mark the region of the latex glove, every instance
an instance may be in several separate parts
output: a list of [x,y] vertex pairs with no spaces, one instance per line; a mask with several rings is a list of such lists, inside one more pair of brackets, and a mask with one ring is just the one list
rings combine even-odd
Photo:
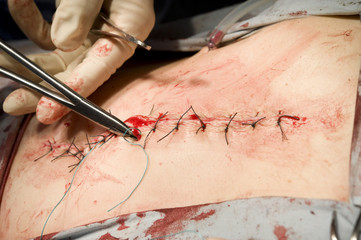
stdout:
[[[144,41],[150,32],[154,24],[153,0],[106,0],[102,1],[96,0],[62,0],[57,8],[51,28],[51,41],[58,49],[51,53],[34,55],[29,57],[44,69],[55,76],[81,95],[87,97],[106,81],[125,61],[133,55],[136,45],[127,41],[109,38],[102,38],[95,41],[88,33],[101,8],[107,13],[111,20],[117,24],[122,30]],[[4,111],[10,114],[18,115],[36,111],[37,117],[40,122],[47,124],[53,123],[70,111],[56,102],[44,97],[39,100],[39,95],[26,89],[18,89],[10,94],[3,103]],[[27,36],[41,46],[48,46],[48,41],[42,38],[49,33],[48,28],[27,22],[24,20],[21,27]],[[15,19],[19,17],[16,12],[19,8],[23,9],[27,7],[31,9],[37,6],[33,1],[25,0],[8,0],[10,10]],[[110,30],[106,24],[100,27],[106,31]],[[34,30],[35,25],[44,30]],[[19,2],[27,4],[19,6]],[[32,11],[36,15],[41,12]],[[48,33],[38,34],[43,31]],[[38,16],[33,19],[40,19]]]

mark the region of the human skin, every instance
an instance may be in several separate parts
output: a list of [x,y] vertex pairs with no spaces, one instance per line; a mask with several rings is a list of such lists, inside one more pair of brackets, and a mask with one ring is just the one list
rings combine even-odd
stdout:
[[[11,169],[1,203],[0,218],[0,239],[13,239],[39,236],[48,215],[69,187],[74,171],[70,173],[68,166],[78,162],[77,158],[69,156],[51,161],[68,149],[74,137],[76,146],[85,155],[89,153],[78,170],[70,191],[53,213],[46,226],[45,233],[50,233],[128,213],[157,209],[186,206],[245,198],[268,196],[281,196],[349,201],[349,164],[357,86],[361,59],[361,24],[357,18],[311,17],[278,23],[234,44],[212,51],[204,49],[190,58],[162,66],[147,63],[144,67],[129,67],[118,74],[91,97],[93,101],[122,119],[130,126],[137,127],[143,133],[138,142],[128,142],[119,136],[90,151],[86,133],[91,143],[103,139],[98,134],[108,134],[105,130],[72,113],[53,125],[45,126],[32,119],[19,147]],[[130,198],[112,211],[106,212],[128,196],[138,183],[146,166],[148,155],[149,165],[143,180]],[[156,129],[146,137],[157,122]],[[146,154],[138,144],[145,145]],[[178,130],[172,130],[179,120]],[[199,118],[206,125],[202,129]],[[181,117],[192,106],[191,110]]]

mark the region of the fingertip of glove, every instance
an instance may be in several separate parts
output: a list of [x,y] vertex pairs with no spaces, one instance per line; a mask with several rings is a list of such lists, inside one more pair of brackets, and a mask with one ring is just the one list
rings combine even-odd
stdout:
[[68,38],[54,38],[56,37],[52,38],[52,41],[56,47],[58,49],[65,52],[70,52],[76,50],[81,45],[81,41],[76,40]]
[[36,116],[39,122],[43,123],[44,124],[51,124],[59,120],[60,119],[69,112],[69,109],[68,109],[64,106],[49,99],[45,98],[41,98],[41,99],[38,104],[36,110]]
[[[76,24],[69,23],[65,21],[62,21],[58,20],[58,22],[57,22],[52,25],[51,32],[51,39],[53,43],[56,47],[58,49],[65,52],[73,51],[79,47],[80,47],[86,37],[86,35],[78,25]],[[57,23],[60,22],[61,24]]]
[[[38,100],[37,96],[28,94],[21,89],[18,89],[9,94],[3,103],[3,108],[4,112],[8,113],[8,114],[17,116],[18,115],[22,115],[30,113],[35,112],[36,108],[36,104]],[[30,96],[25,96],[28,95]]]

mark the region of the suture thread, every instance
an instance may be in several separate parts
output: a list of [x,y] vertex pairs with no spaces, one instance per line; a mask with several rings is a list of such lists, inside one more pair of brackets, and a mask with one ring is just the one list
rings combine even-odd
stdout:
[[[123,136],[123,139],[130,144],[136,146],[140,147],[143,151],[146,157],[146,165],[143,173],[139,181],[133,189],[125,199],[121,201],[113,207],[108,210],[109,213],[111,211],[125,202],[130,198],[139,186],[143,180],[148,169],[149,163],[149,157],[144,147],[141,145],[137,143],[133,143],[129,141],[129,140],[125,138],[125,136],[127,133],[127,131],[126,131]],[[138,130],[141,135],[141,131],[139,129],[135,128],[129,128],[132,130]]]
[[89,154],[97,147],[100,142],[92,148],[90,150],[79,163],[76,167],[75,170],[75,171],[71,180],[69,186],[66,191],[63,195],[62,197],[54,207],[48,216],[46,220],[42,229],[41,235],[40,236],[40,240],[42,240],[42,239],[44,232],[46,226],[51,216],[55,210],[60,204],[66,196],[70,190],[72,186],[73,182],[77,172],[81,165]]
[[179,124],[181,120],[184,116],[192,107],[191,107],[184,113],[183,113],[177,122],[176,126],[168,133],[160,139],[156,142],[159,142],[168,136],[174,131],[179,129]]
[[196,132],[197,135],[199,133],[197,132],[201,129],[203,129],[203,131],[204,131],[206,127],[206,123],[205,125],[204,123],[196,113],[193,107],[192,106],[190,107],[195,115],[198,119],[200,121],[201,125]]
[[242,123],[242,125],[248,125],[252,126],[253,129],[255,129],[257,123],[266,118],[267,117],[263,117],[257,120],[252,123]]
[[[75,157],[78,161],[79,162],[68,166],[68,168],[72,168],[68,171],[71,172],[75,169],[75,168],[85,156],[84,157],[83,151],[80,150],[75,144],[75,136],[68,148],[64,152],[57,156],[52,159],[51,162],[63,157]],[[109,134],[104,136],[105,135],[97,135],[92,137],[102,137],[102,139],[100,141],[96,142],[90,142],[87,133],[86,136],[87,144],[89,148],[92,148],[92,145],[96,145],[99,143],[103,143],[99,146],[101,146],[110,140],[116,135],[112,133]],[[72,147],[76,149],[76,152],[72,152]]]
[[229,128],[230,124],[237,114],[237,111],[230,119],[230,120],[227,125],[225,129],[225,138],[227,145],[229,145],[227,135]]
[[35,162],[49,154],[53,151],[53,148],[51,143],[48,139],[49,147],[50,145],[50,150],[41,156],[35,159],[34,162]]
[[[179,128],[180,122],[187,113],[191,110],[192,110],[194,114],[200,122],[201,126],[197,129],[196,134],[202,129],[204,131],[206,127],[206,125],[201,119],[192,106],[190,106],[179,118],[175,127],[165,135],[156,142],[158,142],[162,141],[164,139],[169,136],[169,135],[175,131],[179,130]],[[278,118],[277,123],[280,129],[282,137],[282,140],[287,140],[287,138],[283,129],[281,125],[281,119],[284,118],[291,118],[294,120],[300,120],[300,118],[296,116],[287,115],[283,115]],[[237,114],[236,112],[231,118],[227,125],[225,129],[225,139],[228,146],[230,144],[229,143],[227,135],[229,128],[230,124]],[[242,125],[248,125],[255,129],[256,125],[261,121],[265,119],[266,119],[266,117],[262,117],[251,123],[243,122]],[[153,127],[148,133],[145,139],[144,143],[144,147],[145,147],[151,132],[155,132],[155,127]],[[155,126],[157,125],[160,119],[160,117],[156,122]],[[260,114],[257,112],[256,117]],[[162,114],[161,118],[165,116],[163,115]],[[278,113],[281,114],[281,111]]]
[[149,116],[153,113],[154,107],[156,105],[153,104],[149,114]]
[[157,120],[154,125],[152,129],[150,130],[145,138],[143,146],[143,148],[145,148],[147,140],[151,133],[151,132],[155,132],[157,125],[160,120],[165,117],[165,116],[168,112],[167,110],[167,112],[161,115]]
[[[40,240],[42,240],[45,228],[51,216],[55,210],[60,204],[66,196],[70,190],[73,184],[76,175],[81,165],[93,150],[99,145],[100,148],[102,146],[116,135],[111,133],[105,136],[103,135],[96,135],[104,138],[99,141],[94,143],[90,143],[89,140],[88,136],[86,134],[87,143],[89,147],[90,148],[89,152],[85,155],[83,155],[82,151],[80,151],[78,147],[74,144],[75,138],[73,138],[72,142],[68,149],[65,152],[69,154],[69,152],[72,156],[76,156],[79,160],[79,163],[75,164],[74,165],[75,171],[70,182],[69,186],[66,191],[63,195],[62,197],[54,207],[48,216],[41,231]],[[129,141],[125,136],[127,133],[126,131],[123,136],[124,140],[132,145],[139,146],[144,152],[146,156],[146,166],[141,178],[137,184],[126,198],[110,209],[109,208],[108,212],[111,211],[128,200],[133,194],[139,186],[143,180],[147,171],[149,164],[149,157],[144,147],[139,144],[134,143],[130,142]],[[76,153],[71,153],[70,151],[72,146],[73,146],[79,151]],[[77,157],[79,153],[84,157],[81,158]],[[141,130],[134,128],[129,128],[138,130],[141,134]],[[90,147],[92,144],[96,144],[92,147]]]
[[[75,137],[74,137],[71,143],[66,151],[65,151],[61,154],[55,157],[51,160],[51,162],[55,161],[57,159],[64,157],[70,156],[74,157],[78,159],[78,163],[73,164],[68,166],[68,168],[72,168],[68,171],[71,172],[75,169],[75,168],[82,160],[85,157],[82,151],[76,146],[74,142],[75,142]],[[74,153],[72,151],[71,153],[71,148],[73,147],[78,151]]]
[[284,118],[290,118],[298,121],[299,119],[300,121],[300,118],[296,116],[286,115],[283,115],[279,116],[279,117],[277,121],[277,125],[279,126],[281,133],[283,142],[285,140],[287,140],[287,138],[282,128],[281,123],[281,119]]
[[180,122],[185,115],[191,110],[192,110],[195,115],[200,122],[201,124],[201,126],[197,129],[196,134],[198,134],[199,130],[202,129],[204,131],[206,127],[206,125],[200,118],[191,105],[181,116],[177,122],[176,126],[169,132],[164,136],[157,141],[158,142],[159,142],[168,136],[174,131],[178,130]]

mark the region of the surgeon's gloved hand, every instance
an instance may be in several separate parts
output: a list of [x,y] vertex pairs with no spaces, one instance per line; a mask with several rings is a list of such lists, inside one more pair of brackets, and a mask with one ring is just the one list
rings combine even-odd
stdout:
[[[55,76],[81,95],[87,97],[106,81],[126,60],[132,56],[136,48],[135,44],[124,40],[105,38],[96,39],[89,32],[101,9],[102,9],[119,28],[142,41],[144,41],[153,27],[155,19],[153,5],[153,0],[63,0],[59,4],[54,16],[52,25],[47,24],[43,19],[34,2],[27,0],[8,0],[9,9],[15,21],[27,36],[41,47],[47,49],[56,48],[56,50],[50,53],[33,55],[28,57],[31,59],[46,71]],[[22,88],[14,91],[5,100],[3,106],[5,112],[15,115],[20,115],[36,111],[37,119],[41,122],[47,124],[53,123],[69,112],[70,110],[56,102],[26,89]],[[28,71],[22,71],[20,66],[12,62],[6,57],[0,55],[0,64],[36,81],[38,80]],[[101,30],[109,31],[108,25],[99,25]]]

